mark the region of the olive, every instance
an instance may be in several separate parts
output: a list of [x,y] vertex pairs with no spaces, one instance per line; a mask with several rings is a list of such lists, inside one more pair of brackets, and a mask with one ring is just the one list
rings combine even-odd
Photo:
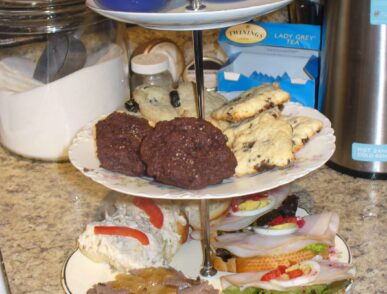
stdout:
[[136,113],[139,112],[139,106],[137,102],[132,99],[125,101],[125,107],[128,111]]
[[172,106],[176,108],[181,106],[180,99],[178,91],[174,90],[169,93],[170,98],[170,102]]
[[220,257],[224,262],[227,262],[227,260],[234,257],[234,255],[227,250],[222,248],[217,248],[215,252],[216,256]]

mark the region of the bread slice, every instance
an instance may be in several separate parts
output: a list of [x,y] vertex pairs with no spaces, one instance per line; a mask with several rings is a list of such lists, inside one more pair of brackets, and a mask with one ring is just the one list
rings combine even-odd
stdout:
[[[309,260],[319,254],[312,250],[300,250],[293,253],[272,256],[254,257],[247,258],[237,257],[233,257],[225,261],[219,256],[213,256],[212,260],[214,266],[218,271],[240,273],[245,272],[264,271],[268,270],[272,270],[276,268],[280,265],[289,265],[292,263],[298,263],[307,260]],[[321,254],[324,258],[328,258],[328,249]]]
[[[200,214],[200,201],[192,200],[194,201],[187,201],[185,205],[184,210],[187,216],[189,224],[195,231],[199,231],[201,227]],[[211,222],[227,214],[231,203],[231,199],[221,199],[219,200],[213,199],[209,201],[209,218]]]
[[187,241],[189,233],[189,224],[188,219],[184,211],[182,210],[180,213],[180,215],[187,221],[184,223],[180,222],[176,222],[176,226],[178,234],[180,235],[180,239],[178,243],[183,244]]

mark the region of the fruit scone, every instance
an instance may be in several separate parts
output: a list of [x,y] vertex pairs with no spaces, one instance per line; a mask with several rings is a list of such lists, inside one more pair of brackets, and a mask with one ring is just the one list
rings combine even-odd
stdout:
[[292,127],[293,132],[292,136],[293,148],[293,152],[296,152],[303,148],[305,144],[323,128],[323,124],[320,120],[313,118],[302,116],[298,116],[294,117],[287,117],[286,119]]
[[241,176],[248,174],[252,174],[276,167],[286,167],[295,159],[293,151],[292,132],[292,127],[288,122],[280,117],[278,111],[270,110],[257,115],[251,119],[246,120],[238,125],[227,128],[224,132],[228,138],[228,144],[237,159],[237,166],[235,170],[235,176]]
[[[140,111],[150,122],[153,125],[160,121],[169,120],[178,117],[197,117],[197,109],[195,95],[196,97],[194,84],[190,82],[184,82],[179,84],[178,89],[173,89],[166,87],[147,85],[138,86],[133,93],[133,99],[138,103]],[[214,92],[205,91],[205,116],[210,117],[211,112],[226,103],[227,101],[222,95]]]
[[132,269],[156,266],[167,266],[182,244],[186,241],[188,234],[188,223],[184,214],[179,205],[174,204],[168,201],[165,202],[144,198],[135,197],[129,200],[117,202],[115,212],[110,215],[107,214],[104,220],[93,222],[87,225],[86,230],[78,237],[78,245],[81,252],[90,259],[96,262],[104,262],[109,264],[118,271],[126,272]]
[[266,83],[259,86],[251,88],[250,90],[245,91],[233,100],[217,109],[212,112],[212,117],[217,120],[233,122],[239,122],[254,116],[268,109],[281,105],[290,100],[290,94],[280,89],[278,83],[268,84]]

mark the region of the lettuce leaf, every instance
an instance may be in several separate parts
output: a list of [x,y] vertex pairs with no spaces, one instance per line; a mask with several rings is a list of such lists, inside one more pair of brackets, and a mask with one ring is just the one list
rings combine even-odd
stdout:
[[286,291],[282,291],[268,290],[250,287],[242,290],[236,287],[231,287],[223,290],[222,294],[335,294],[342,290],[346,289],[349,284],[352,281],[346,280],[343,281],[338,281],[328,285],[315,285],[304,287],[297,287],[290,289]]
[[325,251],[329,246],[330,245],[319,243],[314,243],[316,244],[311,244],[303,248],[305,250],[311,250],[317,253],[320,253]]

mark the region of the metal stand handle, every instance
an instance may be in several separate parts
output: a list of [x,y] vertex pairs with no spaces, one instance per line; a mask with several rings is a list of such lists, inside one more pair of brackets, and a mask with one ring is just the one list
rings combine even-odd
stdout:
[[202,1],[200,0],[190,0],[190,4],[185,8],[188,10],[196,11],[204,9],[206,6],[202,4]]
[[[200,274],[205,277],[209,277],[215,275],[217,271],[213,267],[211,259],[210,236],[209,213],[209,201],[205,199],[206,200],[201,200],[200,206],[202,247],[203,257],[203,265]],[[205,119],[204,96],[204,84],[203,61],[203,56],[202,31],[193,31],[193,41],[195,61],[195,67],[197,99],[197,103],[198,115],[199,119]]]

